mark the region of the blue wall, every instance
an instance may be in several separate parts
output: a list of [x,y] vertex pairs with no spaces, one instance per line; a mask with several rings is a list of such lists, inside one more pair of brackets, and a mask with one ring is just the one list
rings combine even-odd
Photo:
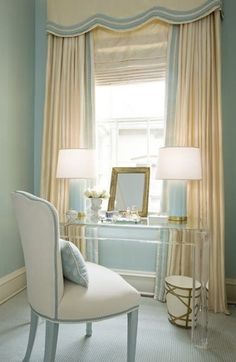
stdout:
[[34,151],[34,190],[35,194],[40,195],[40,171],[41,157],[42,141],[43,129],[44,107],[44,102],[46,70],[47,44],[46,24],[47,12],[47,0],[35,0],[35,127],[34,132],[35,138]]
[[0,180],[0,277],[5,275],[23,266],[24,264],[22,251],[16,226],[11,201],[11,192],[16,189],[20,189],[33,191],[34,151],[34,42],[34,1],[30,0],[9,0],[0,2],[0,114],[0,163],[1,167]]
[[225,233],[226,237],[225,241],[226,263],[226,276],[230,278],[236,278],[236,231],[235,220],[236,210],[235,212],[236,204],[236,141],[235,143],[236,135],[236,40],[235,42],[236,24],[235,20],[236,14],[236,0],[224,0],[224,19],[222,23],[222,74],[223,122],[223,140],[224,162],[225,184]]

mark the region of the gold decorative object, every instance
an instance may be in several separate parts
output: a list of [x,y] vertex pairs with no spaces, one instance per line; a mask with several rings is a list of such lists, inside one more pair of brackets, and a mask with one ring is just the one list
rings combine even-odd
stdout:
[[[169,317],[169,321],[173,324],[185,328],[190,328],[192,325],[192,314],[193,284],[193,279],[185,276],[174,275],[172,276],[166,277],[165,281],[166,295],[167,308]],[[199,309],[199,305],[201,289],[201,284],[196,280],[195,295],[195,303],[194,318],[197,318],[197,314]]]
[[183,223],[187,223],[187,216],[169,216],[168,218],[168,222],[173,223],[179,223],[179,224]]
[[110,188],[110,196],[108,206],[108,211],[114,210],[118,210],[120,212],[125,212],[129,209],[136,208],[140,217],[146,217],[148,212],[148,199],[149,193],[150,171],[150,167],[112,167],[112,172]]

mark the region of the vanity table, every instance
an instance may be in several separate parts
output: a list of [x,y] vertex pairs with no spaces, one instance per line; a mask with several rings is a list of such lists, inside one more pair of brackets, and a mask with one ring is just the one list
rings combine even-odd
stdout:
[[[148,249],[150,254],[156,256],[156,269],[157,275],[156,290],[156,294],[164,292],[166,276],[177,275],[192,277],[192,306],[191,341],[195,346],[206,347],[208,342],[207,331],[208,307],[207,308],[208,291],[208,287],[209,247],[207,231],[201,228],[196,223],[182,224],[156,223],[150,223],[148,218],[141,218],[140,222],[136,223],[132,222],[123,222],[100,220],[97,222],[85,218],[61,223],[61,237],[66,238],[78,245],[85,256],[87,260],[103,264],[102,252],[106,246],[113,260],[120,254],[116,252],[118,244],[124,250],[126,246],[134,248],[142,246],[143,250]],[[143,258],[147,258],[144,251]],[[122,256],[126,256],[124,251]]]

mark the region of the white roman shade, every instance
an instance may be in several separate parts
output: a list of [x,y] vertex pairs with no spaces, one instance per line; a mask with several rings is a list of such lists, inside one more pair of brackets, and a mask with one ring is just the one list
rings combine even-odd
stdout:
[[169,25],[156,20],[136,30],[123,32],[116,32],[98,27],[94,32],[94,51],[95,69],[96,83],[100,85],[111,84],[120,84],[130,82],[138,82],[143,80],[148,81],[161,80],[165,78],[166,72],[167,44],[169,29]]

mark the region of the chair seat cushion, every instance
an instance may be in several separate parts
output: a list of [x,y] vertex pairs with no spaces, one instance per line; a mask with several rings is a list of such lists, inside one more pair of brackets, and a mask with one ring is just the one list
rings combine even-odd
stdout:
[[92,263],[86,263],[89,280],[88,288],[85,288],[66,280],[64,284],[64,294],[58,307],[58,320],[75,320],[79,321],[94,320],[107,317],[125,312],[139,305],[140,296],[136,289],[130,285],[118,274],[100,265]]

